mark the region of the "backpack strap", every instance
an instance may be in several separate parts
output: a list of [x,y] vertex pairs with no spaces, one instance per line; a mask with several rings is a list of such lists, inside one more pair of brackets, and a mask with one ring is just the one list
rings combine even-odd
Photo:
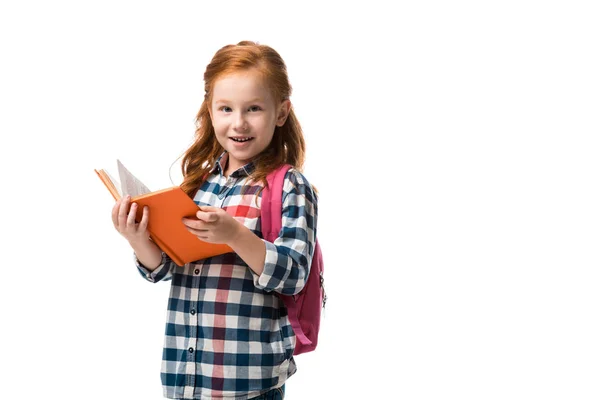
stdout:
[[[281,223],[282,217],[282,203],[284,179],[291,166],[286,164],[278,168],[274,171],[267,175],[267,186],[264,187],[261,199],[261,228],[265,239],[272,242],[278,237],[282,227]],[[288,311],[288,318],[295,334],[300,343],[304,345],[311,345],[312,341],[306,337],[298,319],[297,305],[294,296],[284,295],[277,293],[284,303]]]
[[267,185],[264,187],[261,200],[261,227],[263,231],[263,235],[267,234],[266,239],[272,242],[277,238],[281,229],[283,188],[285,176],[288,171],[292,166],[285,164],[267,175]]

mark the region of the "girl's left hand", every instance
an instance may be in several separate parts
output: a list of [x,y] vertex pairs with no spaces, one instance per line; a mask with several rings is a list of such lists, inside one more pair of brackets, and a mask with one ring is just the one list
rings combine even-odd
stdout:
[[209,206],[201,206],[200,209],[196,214],[197,219],[185,218],[182,221],[188,230],[195,235],[201,240],[211,243],[222,244],[229,244],[236,236],[243,225],[236,220],[224,210],[220,208]]

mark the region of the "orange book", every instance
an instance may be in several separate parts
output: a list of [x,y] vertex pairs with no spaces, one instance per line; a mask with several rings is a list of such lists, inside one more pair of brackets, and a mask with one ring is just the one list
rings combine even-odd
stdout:
[[178,186],[156,191],[151,191],[129,172],[118,159],[117,163],[121,185],[103,169],[94,170],[116,201],[125,195],[131,195],[131,201],[138,204],[136,219],[138,223],[141,219],[144,205],[149,207],[149,215],[148,230],[151,238],[178,266],[182,266],[190,262],[233,251],[226,244],[214,244],[202,241],[188,231],[181,221],[183,217],[195,218],[195,215],[199,208],[193,200]]

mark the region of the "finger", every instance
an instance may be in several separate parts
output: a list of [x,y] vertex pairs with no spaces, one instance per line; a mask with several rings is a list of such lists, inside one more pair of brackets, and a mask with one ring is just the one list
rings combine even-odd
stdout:
[[183,218],[182,221],[185,226],[189,229],[193,229],[197,231],[204,231],[208,230],[208,226],[207,225],[204,221],[200,220],[187,218]]
[[201,211],[210,212],[215,212],[219,210],[220,210],[220,208],[212,206],[201,206],[199,207]]
[[194,235],[200,240],[208,242],[210,241],[210,236],[205,233],[207,232],[201,232]]
[[135,229],[137,209],[138,207],[137,203],[132,203],[129,212],[127,216],[127,228],[130,229]]
[[147,206],[146,205],[143,209],[142,216],[138,228],[142,231],[146,231],[148,225],[149,217],[149,207]]
[[195,236],[196,236],[200,239],[205,240],[207,239],[209,235],[207,230],[201,230],[193,228],[187,227],[186,228],[187,230]]
[[[196,217],[201,220],[205,222],[216,222],[218,219],[218,215],[213,211],[207,212],[203,211],[199,211],[196,213]],[[213,208],[215,207],[210,207]]]
[[118,229],[118,214],[120,206],[121,200],[119,199],[115,204],[112,209],[111,216],[114,227]]
[[118,216],[118,223],[120,227],[124,229],[126,226],[127,216],[129,209],[130,196],[125,196],[127,197],[123,198],[119,209]]

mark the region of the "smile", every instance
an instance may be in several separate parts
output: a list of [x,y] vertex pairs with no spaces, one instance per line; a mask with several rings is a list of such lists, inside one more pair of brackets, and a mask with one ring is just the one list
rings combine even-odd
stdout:
[[236,138],[233,137],[229,138],[236,142],[246,142],[253,139],[252,137],[242,138]]

